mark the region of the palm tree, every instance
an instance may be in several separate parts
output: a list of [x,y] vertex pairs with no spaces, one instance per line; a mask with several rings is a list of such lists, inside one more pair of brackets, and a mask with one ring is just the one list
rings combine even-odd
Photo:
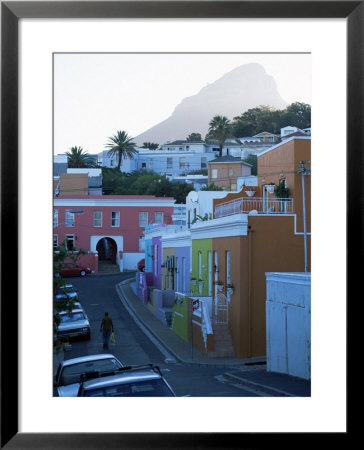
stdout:
[[231,124],[229,120],[226,116],[217,115],[212,118],[209,124],[209,136],[214,138],[218,140],[219,144],[219,156],[222,157],[222,149],[225,141],[231,131]]
[[106,145],[107,148],[109,148],[108,156],[112,156],[116,154],[118,157],[118,170],[120,170],[121,163],[121,159],[132,158],[135,153],[137,153],[136,148],[135,150],[136,143],[132,142],[133,138],[129,136],[125,131],[118,131],[114,136],[108,137],[109,141]]
[[68,165],[69,168],[82,168],[95,167],[96,165],[95,159],[89,154],[86,151],[85,153],[82,147],[72,146],[74,147],[71,147],[69,152],[66,152]]

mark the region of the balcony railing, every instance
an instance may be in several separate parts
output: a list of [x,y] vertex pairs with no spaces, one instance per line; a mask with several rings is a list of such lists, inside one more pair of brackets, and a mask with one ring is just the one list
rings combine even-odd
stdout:
[[293,198],[279,198],[275,199],[258,197],[256,198],[242,198],[227,202],[218,204],[215,208],[214,217],[218,218],[236,214],[247,213],[254,211],[258,214],[291,214],[294,212],[293,205]]

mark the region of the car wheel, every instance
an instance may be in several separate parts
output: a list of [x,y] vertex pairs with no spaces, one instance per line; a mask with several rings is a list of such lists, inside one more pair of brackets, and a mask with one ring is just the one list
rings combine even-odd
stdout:
[[86,273],[83,269],[80,273],[81,276],[85,276],[86,274]]

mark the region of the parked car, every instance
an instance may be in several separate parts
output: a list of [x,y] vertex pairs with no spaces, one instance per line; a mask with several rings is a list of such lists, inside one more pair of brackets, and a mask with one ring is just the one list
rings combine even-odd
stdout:
[[111,372],[93,372],[87,373],[81,376],[81,381],[77,397],[151,397],[175,397],[176,395],[170,386],[164,378],[159,367],[152,364],[137,366],[125,366]]
[[63,286],[61,286],[58,288],[56,296],[56,300],[61,300],[70,299],[74,300],[78,299],[78,297],[77,290],[71,284],[67,284]]
[[74,307],[71,312],[63,311],[58,313],[60,317],[60,323],[57,330],[57,338],[59,339],[80,337],[84,337],[87,341],[91,338],[91,329],[89,321],[86,313],[84,309],[79,308],[75,309]]
[[145,266],[145,258],[144,258],[140,260],[137,265],[139,271],[140,271],[144,272]]
[[86,373],[89,373],[95,371],[110,371],[118,369],[124,365],[112,354],[98,354],[96,355],[90,355],[64,360],[59,364],[55,378],[54,386],[57,390],[58,397],[76,397],[78,392],[81,380],[81,376]]
[[75,276],[84,276],[91,273],[91,269],[89,267],[77,265],[78,264],[68,263],[64,263],[66,264],[62,264],[60,271],[60,275],[64,277]]

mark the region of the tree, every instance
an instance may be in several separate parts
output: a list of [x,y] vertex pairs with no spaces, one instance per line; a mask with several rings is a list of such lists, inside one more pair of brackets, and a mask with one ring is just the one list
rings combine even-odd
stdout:
[[213,183],[212,183],[209,185],[205,186],[201,188],[201,191],[223,191],[224,189],[223,187],[217,186]]
[[66,285],[66,280],[59,274],[62,266],[66,259],[70,259],[75,265],[82,254],[86,254],[85,250],[73,248],[69,249],[66,241],[64,241],[54,249],[53,260],[53,305],[54,309],[53,318],[53,324],[54,334],[56,334],[60,321],[59,312],[62,311],[66,311],[71,312],[74,304],[74,300],[68,297],[62,300],[56,300],[56,296],[58,292],[59,288]]
[[257,155],[253,154],[249,154],[242,160],[245,162],[252,165],[251,174],[253,175],[257,175]]
[[118,163],[117,168],[120,172],[121,161],[122,157],[123,159],[132,158],[137,152],[136,148],[136,143],[132,142],[133,138],[128,135],[125,131],[117,131],[116,134],[108,138],[109,140],[106,146],[109,150],[107,155],[112,156],[117,155],[118,159]]
[[292,126],[303,129],[311,125],[311,109],[310,105],[304,103],[294,102],[285,109],[281,110],[276,110],[275,108],[265,105],[261,105],[258,107],[249,109],[240,115],[234,118],[232,124],[232,134],[239,137],[252,136],[264,131],[270,132],[276,134],[280,134],[280,129],[286,126]]
[[310,105],[303,103],[298,102],[294,102],[287,107],[285,111],[285,115],[284,116],[286,121],[286,125],[291,125],[301,129],[311,126],[311,109]]
[[145,148],[147,149],[154,150],[158,149],[159,145],[158,143],[144,142],[142,147],[140,148]]
[[208,136],[217,140],[219,144],[219,156],[222,157],[222,150],[225,141],[231,132],[231,124],[229,120],[226,116],[217,115],[209,122]]
[[191,133],[187,138],[186,140],[189,142],[195,142],[202,141],[202,137],[200,133]]
[[85,168],[94,167],[97,165],[95,159],[91,155],[84,151],[82,147],[72,146],[69,152],[66,152],[67,158],[68,168]]

